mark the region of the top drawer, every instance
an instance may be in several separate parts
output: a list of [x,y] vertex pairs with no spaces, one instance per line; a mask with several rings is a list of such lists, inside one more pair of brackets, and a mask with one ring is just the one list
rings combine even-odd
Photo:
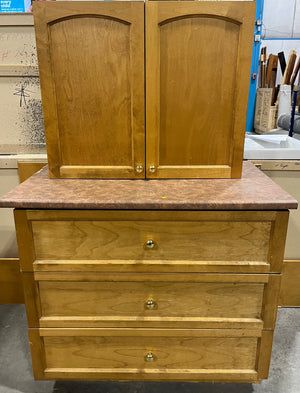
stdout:
[[[271,262],[277,270],[282,258],[283,247],[279,247],[278,242],[284,243],[285,238],[284,233],[281,238],[277,235],[276,223],[284,212],[158,212],[124,212],[113,211],[109,212],[93,211],[29,211],[26,216],[27,222],[28,235],[32,240],[32,261],[60,261],[65,264],[74,261],[128,261],[133,270],[136,265],[151,266],[152,271],[156,260],[156,269],[161,270],[161,261],[172,263],[177,266],[179,261],[192,262],[208,262],[212,265],[224,265],[229,264],[238,266],[242,263],[245,268],[252,262],[266,266]],[[272,245],[276,239],[277,250]],[[16,218],[18,230],[18,211]],[[28,264],[25,269],[29,268]]]

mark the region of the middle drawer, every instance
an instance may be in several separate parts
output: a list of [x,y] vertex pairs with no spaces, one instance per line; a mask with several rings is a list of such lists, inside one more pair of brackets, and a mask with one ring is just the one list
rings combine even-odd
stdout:
[[[178,274],[152,273],[145,274],[73,273],[44,273],[35,273],[35,283],[40,303],[40,327],[47,327],[63,326],[68,327],[86,327],[90,326],[101,327],[117,326],[140,327],[150,326],[155,327],[166,327],[176,325],[187,327],[263,327],[263,306],[270,292],[269,275],[261,274],[235,274],[185,273]],[[267,310],[270,312],[270,303]]]

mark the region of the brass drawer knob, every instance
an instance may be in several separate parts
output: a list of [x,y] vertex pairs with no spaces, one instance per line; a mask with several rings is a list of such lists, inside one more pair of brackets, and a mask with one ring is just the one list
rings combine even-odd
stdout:
[[150,239],[151,240],[147,240],[145,244],[146,248],[151,249],[153,249],[155,245],[155,242],[154,241]]
[[141,173],[143,170],[143,166],[139,165],[136,166],[136,171],[137,173]]
[[151,299],[148,299],[145,304],[145,308],[148,309],[154,309],[156,307],[156,303]]
[[148,352],[145,356],[144,358],[146,362],[151,362],[155,360],[155,356],[151,353],[153,352]]
[[151,165],[151,167],[150,165],[148,169],[150,173],[154,173],[156,171],[156,167],[153,165]]

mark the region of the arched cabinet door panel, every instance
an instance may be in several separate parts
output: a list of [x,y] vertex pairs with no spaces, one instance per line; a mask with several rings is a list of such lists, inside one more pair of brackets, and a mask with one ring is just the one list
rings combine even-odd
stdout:
[[39,2],[34,4],[34,12],[46,138],[50,177],[123,178],[144,178],[145,158],[144,93],[144,3],[94,2],[68,2],[57,4],[50,2]]
[[254,24],[255,2],[146,2],[146,136],[147,178],[191,178],[195,177],[220,178],[240,177],[241,173],[245,131]]

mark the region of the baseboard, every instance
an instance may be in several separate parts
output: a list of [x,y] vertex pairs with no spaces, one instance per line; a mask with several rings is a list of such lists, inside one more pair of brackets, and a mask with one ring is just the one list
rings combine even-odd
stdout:
[[40,160],[43,162],[36,162],[30,161],[28,162],[18,161],[18,170],[20,183],[21,183],[27,179],[46,165],[47,165],[47,162],[44,160]]
[[23,304],[24,302],[23,286],[21,276],[18,258],[10,258],[8,259],[0,258],[0,304]]
[[281,286],[279,301],[279,307],[300,307],[300,260],[285,260],[283,266]]

